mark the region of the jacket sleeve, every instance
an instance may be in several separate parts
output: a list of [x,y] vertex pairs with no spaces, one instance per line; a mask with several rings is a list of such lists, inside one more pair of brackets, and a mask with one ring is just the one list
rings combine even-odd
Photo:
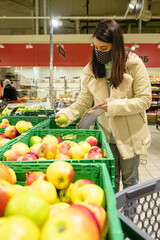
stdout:
[[138,64],[133,64],[130,68],[129,70],[131,75],[133,79],[132,86],[132,90],[134,95],[132,98],[112,99],[107,99],[108,112],[108,116],[112,117],[116,116],[131,115],[136,114],[148,109],[150,106],[152,100],[151,87],[151,86],[147,70],[144,65],[141,59],[140,58]]
[[81,117],[85,112],[87,110],[92,106],[93,101],[93,97],[88,87],[88,84],[91,78],[91,76],[89,75],[85,75],[84,80],[82,82],[81,90],[78,97],[74,103],[67,108],[61,110],[56,114],[65,113],[68,118],[68,120],[66,124],[65,124],[61,126],[66,126],[70,124],[72,122]]

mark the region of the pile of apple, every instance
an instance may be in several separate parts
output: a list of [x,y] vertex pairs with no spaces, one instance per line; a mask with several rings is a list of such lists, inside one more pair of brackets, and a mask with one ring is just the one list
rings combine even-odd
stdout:
[[13,126],[9,124],[9,120],[7,119],[2,119],[1,123],[0,124],[0,128],[5,128],[5,132],[2,134],[0,134],[0,147],[1,147],[9,141],[11,140],[9,139],[13,139],[18,136],[18,135],[23,133],[27,131],[32,127],[33,127],[32,123],[31,122],[23,121],[25,120],[21,121],[18,121],[15,126]]
[[7,150],[4,154],[2,158],[3,161],[23,161],[46,160],[50,160],[54,159],[61,160],[78,159],[82,159],[103,158],[104,156],[103,150],[99,147],[97,146],[98,142],[98,141],[95,137],[91,136],[86,138],[85,141],[81,141],[78,143],[68,140],[62,142],[60,138],[52,135],[47,135],[42,138],[38,136],[32,136],[29,141],[29,146],[24,143],[20,142],[16,143],[12,146],[10,150]]
[[[45,173],[39,171],[30,173],[26,177],[25,186],[15,184],[16,176],[13,170],[11,174],[8,167],[1,163],[0,164],[0,239],[11,240],[19,240],[23,239],[36,240],[54,240],[52,239],[66,240],[70,239],[75,240],[99,240],[104,239],[107,233],[107,220],[106,213],[104,209],[105,203],[105,195],[103,189],[90,180],[84,179],[80,179],[73,183],[74,171],[72,165],[64,161],[57,161],[50,164]],[[9,178],[9,174],[14,175],[14,182]]]

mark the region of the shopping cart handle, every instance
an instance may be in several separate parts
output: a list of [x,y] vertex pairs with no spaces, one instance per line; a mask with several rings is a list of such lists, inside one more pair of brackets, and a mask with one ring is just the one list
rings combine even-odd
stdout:
[[133,188],[130,190],[126,192],[126,196],[130,199],[131,199],[138,196],[143,195],[143,194],[154,190],[156,187],[157,182],[153,180],[152,182],[142,184],[138,186],[137,184],[135,187],[136,188]]

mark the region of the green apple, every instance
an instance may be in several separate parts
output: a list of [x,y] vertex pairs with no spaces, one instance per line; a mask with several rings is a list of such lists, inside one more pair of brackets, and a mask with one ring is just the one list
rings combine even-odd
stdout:
[[58,118],[58,123],[66,123],[68,119],[66,115],[64,114],[60,114]]
[[32,136],[29,141],[29,145],[30,147],[34,145],[34,144],[41,143],[42,139],[41,137],[37,136]]
[[39,240],[40,232],[39,228],[29,219],[27,217],[21,216],[11,216],[9,217],[4,217],[2,218],[3,220],[2,224],[0,224],[0,239],[11,240],[28,240],[26,239],[35,240]]
[[49,206],[48,202],[43,199],[38,193],[34,191],[29,189],[30,190],[26,190],[19,192],[20,193],[14,195],[9,201],[5,209],[4,217],[5,216],[20,215],[28,217],[30,219],[40,227],[42,226],[47,219],[49,215]]

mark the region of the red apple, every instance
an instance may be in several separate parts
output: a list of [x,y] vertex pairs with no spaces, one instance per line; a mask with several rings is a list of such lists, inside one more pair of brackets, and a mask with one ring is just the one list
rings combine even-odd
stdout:
[[71,155],[69,151],[65,148],[62,147],[57,149],[57,153],[61,153],[68,156],[70,160],[71,156]]
[[0,163],[0,179],[6,180],[7,181],[11,183],[12,181],[12,177],[10,171],[8,170],[8,166],[7,166],[2,163]]
[[80,204],[86,207],[92,211],[95,215],[95,216],[97,219],[99,223],[101,234],[102,238],[104,238],[106,234],[107,230],[107,219],[105,209],[100,206],[99,206],[96,204],[83,202],[81,203]]
[[89,153],[87,159],[96,159],[103,158],[103,154],[98,152],[91,152],[93,153]]
[[100,240],[100,232],[95,221],[89,212],[79,207],[74,207],[73,205],[61,211],[60,211],[56,214],[50,217],[44,225],[42,229],[41,236],[41,240],[59,239],[63,239],[68,240],[68,239],[87,240]]
[[98,229],[99,229],[99,233],[100,231],[100,226],[99,222],[94,213],[92,210],[84,205],[78,204],[73,204],[72,207],[75,208],[79,208],[88,213],[92,219],[93,219],[96,224]]
[[38,155],[34,152],[30,152],[25,154],[26,156],[26,154],[29,155],[33,156],[37,159],[34,160],[38,159]]
[[45,142],[47,143],[42,143],[39,148],[38,150],[38,154],[37,152],[39,158],[54,159],[56,154],[57,149],[55,145],[51,143]]
[[37,172],[27,173],[26,176],[25,186],[28,186],[32,184],[35,180],[39,179],[43,180],[47,180],[46,174],[45,173],[40,171],[35,171]]
[[15,138],[18,134],[18,132],[15,126],[8,126],[5,130],[5,136],[11,139]]
[[22,155],[17,151],[13,150],[9,149],[11,150],[7,150],[4,154],[2,158],[2,161],[17,161],[17,159]]
[[14,144],[13,145],[11,148],[11,150],[15,150],[18,151],[21,155],[25,155],[23,154],[30,152],[30,148],[24,143],[20,142],[18,142]]
[[32,161],[37,160],[37,156],[34,155],[29,153],[27,153],[23,155],[18,158],[17,161]]
[[71,191],[71,198],[72,202],[74,202],[75,196],[77,192],[80,187],[86,184],[96,184],[94,182],[87,179],[80,179],[76,181],[73,185]]
[[89,153],[97,152],[102,153],[102,149],[101,148],[97,146],[93,146],[90,150]]
[[58,148],[66,148],[68,151],[71,147],[69,143],[64,141],[65,142],[62,142],[58,144]]
[[4,180],[0,179],[0,217],[3,217],[4,216],[4,212],[8,202],[12,196],[16,193],[16,191],[10,183]]
[[8,128],[6,127],[11,126],[7,123],[1,123],[1,128]]
[[0,141],[5,138],[6,138],[5,134],[4,133],[0,133]]
[[60,137],[56,137],[59,145],[60,142],[61,144],[61,138]]
[[10,173],[12,178],[11,183],[12,184],[16,184],[17,178],[16,174],[14,170],[8,166],[7,167]]
[[69,160],[71,158],[67,157],[69,156],[62,153],[56,153],[55,159],[60,160]]
[[98,142],[98,141],[94,136],[90,136],[87,138],[86,138],[85,142],[86,141],[92,146],[97,146]]
[[67,162],[63,161],[57,161],[50,164],[46,171],[48,181],[49,181],[58,189],[63,189],[69,187],[69,186],[72,181],[74,177],[74,170],[71,164]]

